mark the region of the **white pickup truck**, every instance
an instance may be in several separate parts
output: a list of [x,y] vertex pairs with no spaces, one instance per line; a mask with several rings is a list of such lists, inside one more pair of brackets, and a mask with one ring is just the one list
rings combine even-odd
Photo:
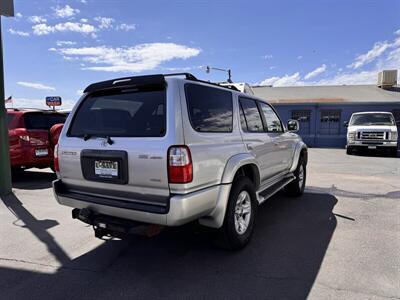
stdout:
[[395,119],[392,113],[388,112],[359,112],[357,113],[353,113],[349,122],[345,122],[345,124],[348,128],[347,133],[347,139],[346,150],[347,154],[352,154],[355,150],[364,148],[371,149],[388,148],[393,156],[397,156],[398,134]]

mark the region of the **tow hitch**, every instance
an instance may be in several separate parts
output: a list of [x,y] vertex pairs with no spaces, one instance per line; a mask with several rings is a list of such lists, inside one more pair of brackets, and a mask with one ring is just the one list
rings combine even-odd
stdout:
[[132,234],[141,235],[145,236],[150,237],[157,235],[162,231],[163,226],[133,221],[95,213],[89,209],[85,208],[81,209],[76,208],[72,210],[72,219],[78,219],[87,224],[92,225],[95,233],[95,237],[102,239],[105,236],[115,237],[123,239]]

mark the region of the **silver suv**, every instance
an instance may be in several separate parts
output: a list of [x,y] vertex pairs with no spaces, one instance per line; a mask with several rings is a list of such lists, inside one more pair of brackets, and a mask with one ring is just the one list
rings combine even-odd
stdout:
[[107,235],[116,236],[133,232],[135,227],[143,223],[176,226],[197,220],[203,225],[219,229],[227,246],[233,249],[241,248],[249,242],[253,229],[258,205],[283,188],[289,195],[298,196],[303,193],[306,179],[307,147],[295,132],[298,128],[298,122],[292,119],[287,123],[287,130],[273,108],[268,103],[251,95],[242,93],[233,86],[222,86],[196,79],[192,74],[177,74],[130,77],[95,83],[86,88],[83,95],[70,114],[60,136],[55,162],[58,178],[53,184],[56,199],[61,204],[73,207],[72,217],[94,226],[96,237]]

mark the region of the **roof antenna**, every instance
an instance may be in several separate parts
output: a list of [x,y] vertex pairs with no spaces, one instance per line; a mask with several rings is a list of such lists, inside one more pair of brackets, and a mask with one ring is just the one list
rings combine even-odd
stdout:
[[231,78],[231,69],[226,69],[218,68],[214,67],[206,66],[206,73],[210,74],[209,73],[212,71],[210,70],[214,70],[226,72],[228,73],[228,77],[227,82],[229,83],[233,83],[232,79]]

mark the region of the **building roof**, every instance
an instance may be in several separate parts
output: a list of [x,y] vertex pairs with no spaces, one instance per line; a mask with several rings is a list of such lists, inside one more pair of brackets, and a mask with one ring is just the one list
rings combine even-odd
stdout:
[[297,86],[283,87],[261,86],[252,86],[255,96],[266,100],[271,103],[284,103],[288,104],[295,103],[341,103],[364,102],[400,102],[400,86],[395,86],[389,89],[384,89],[380,88],[375,85],[340,85],[336,86]]

